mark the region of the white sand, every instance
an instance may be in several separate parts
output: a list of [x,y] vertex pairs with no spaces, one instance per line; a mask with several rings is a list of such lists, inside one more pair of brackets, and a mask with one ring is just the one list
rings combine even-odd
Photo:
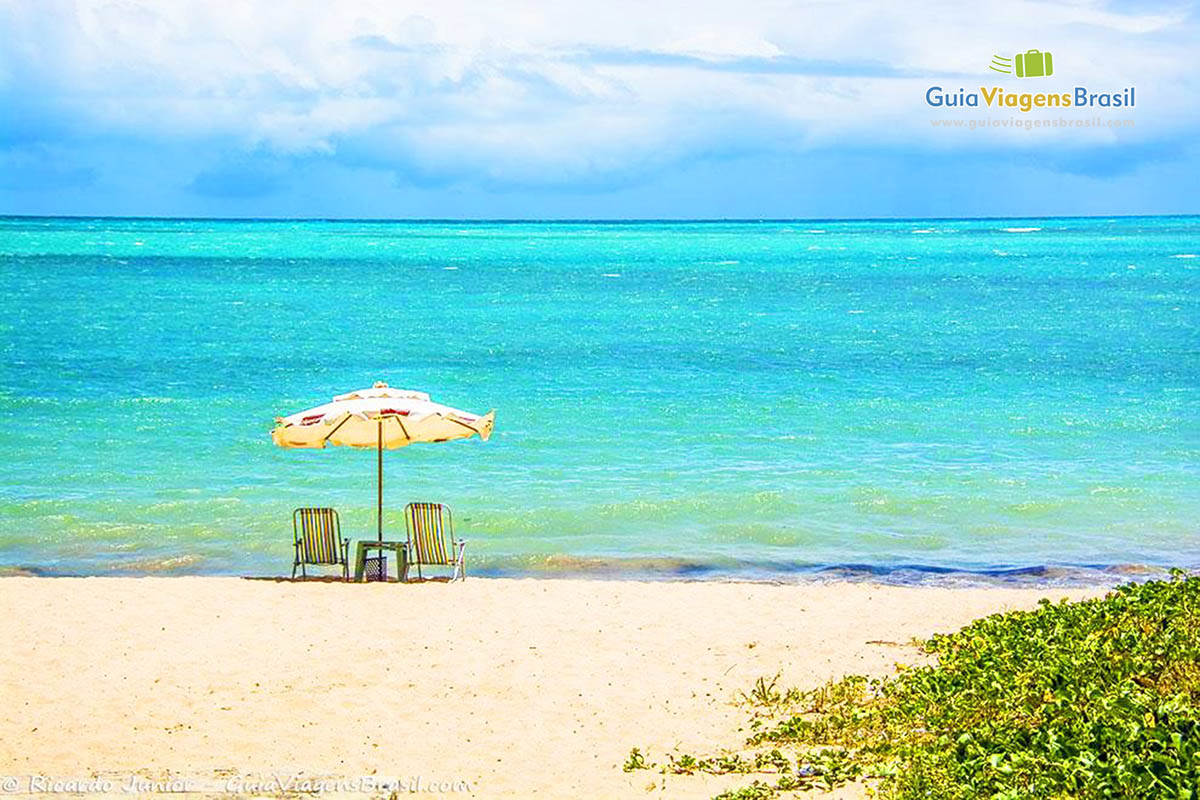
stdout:
[[469,579],[465,583],[405,585],[270,582],[227,578],[0,578],[0,633],[6,649],[0,664],[0,776],[78,779],[101,775],[120,787],[131,773],[159,781],[171,775],[210,788],[252,788],[254,780],[358,777],[469,782],[471,790],[448,796],[574,798],[707,797],[738,779],[670,776],[620,770],[632,746],[658,759],[675,748],[694,752],[739,743],[746,714],[730,702],[759,677],[782,672],[781,685],[811,686],[848,672],[880,673],[917,656],[905,643],[992,612],[1035,605],[1038,598],[1099,594],[1080,590],[906,588],[850,583],[786,585],[712,583]]

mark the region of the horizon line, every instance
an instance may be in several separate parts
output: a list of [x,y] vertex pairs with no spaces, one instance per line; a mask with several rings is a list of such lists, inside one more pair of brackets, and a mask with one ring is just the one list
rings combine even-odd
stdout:
[[200,221],[205,222],[351,222],[424,224],[437,223],[474,224],[652,224],[675,223],[709,224],[736,223],[820,223],[933,221],[960,221],[1082,219],[1144,219],[1200,217],[1200,211],[1183,213],[1141,214],[993,215],[956,217],[946,216],[809,217],[713,217],[691,218],[651,217],[553,218],[421,217],[237,216],[105,215],[73,214],[0,214],[0,220],[56,220]]

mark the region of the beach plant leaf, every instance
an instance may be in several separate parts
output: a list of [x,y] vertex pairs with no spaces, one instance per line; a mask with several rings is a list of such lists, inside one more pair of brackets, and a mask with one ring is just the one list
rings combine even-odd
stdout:
[[628,773],[638,770],[650,769],[652,765],[647,763],[645,756],[636,746],[631,750],[623,766],[623,771]]

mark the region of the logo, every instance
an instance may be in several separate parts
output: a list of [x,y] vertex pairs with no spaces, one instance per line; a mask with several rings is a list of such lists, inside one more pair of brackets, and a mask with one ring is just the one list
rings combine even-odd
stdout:
[[[956,90],[936,85],[929,87],[925,94],[925,101],[928,106],[936,108],[986,108],[998,110],[1012,109],[1021,113],[1028,113],[1044,109],[1131,108],[1135,106],[1135,87],[1131,86],[1096,92],[1085,86],[1040,87],[1051,91],[1014,91],[1009,87],[995,86],[980,86],[975,91],[962,86]],[[1031,49],[1012,57],[993,55],[989,70],[1022,78],[1049,77],[1054,75],[1053,57],[1050,52]]]
[[1006,74],[1015,74],[1017,78],[1050,77],[1053,73],[1053,61],[1051,52],[1043,52],[1036,49],[1031,49],[1023,53],[1018,53],[1014,58],[997,55],[993,55],[989,68],[994,71]]

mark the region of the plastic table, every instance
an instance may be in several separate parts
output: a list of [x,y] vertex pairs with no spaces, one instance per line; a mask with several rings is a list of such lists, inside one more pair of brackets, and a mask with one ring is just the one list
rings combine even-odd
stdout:
[[397,569],[397,575],[400,581],[406,581],[408,569],[407,542],[400,541],[358,540],[356,547],[356,554],[354,580],[361,583],[364,579],[365,561],[369,550],[376,550],[382,552],[390,550],[396,553]]

